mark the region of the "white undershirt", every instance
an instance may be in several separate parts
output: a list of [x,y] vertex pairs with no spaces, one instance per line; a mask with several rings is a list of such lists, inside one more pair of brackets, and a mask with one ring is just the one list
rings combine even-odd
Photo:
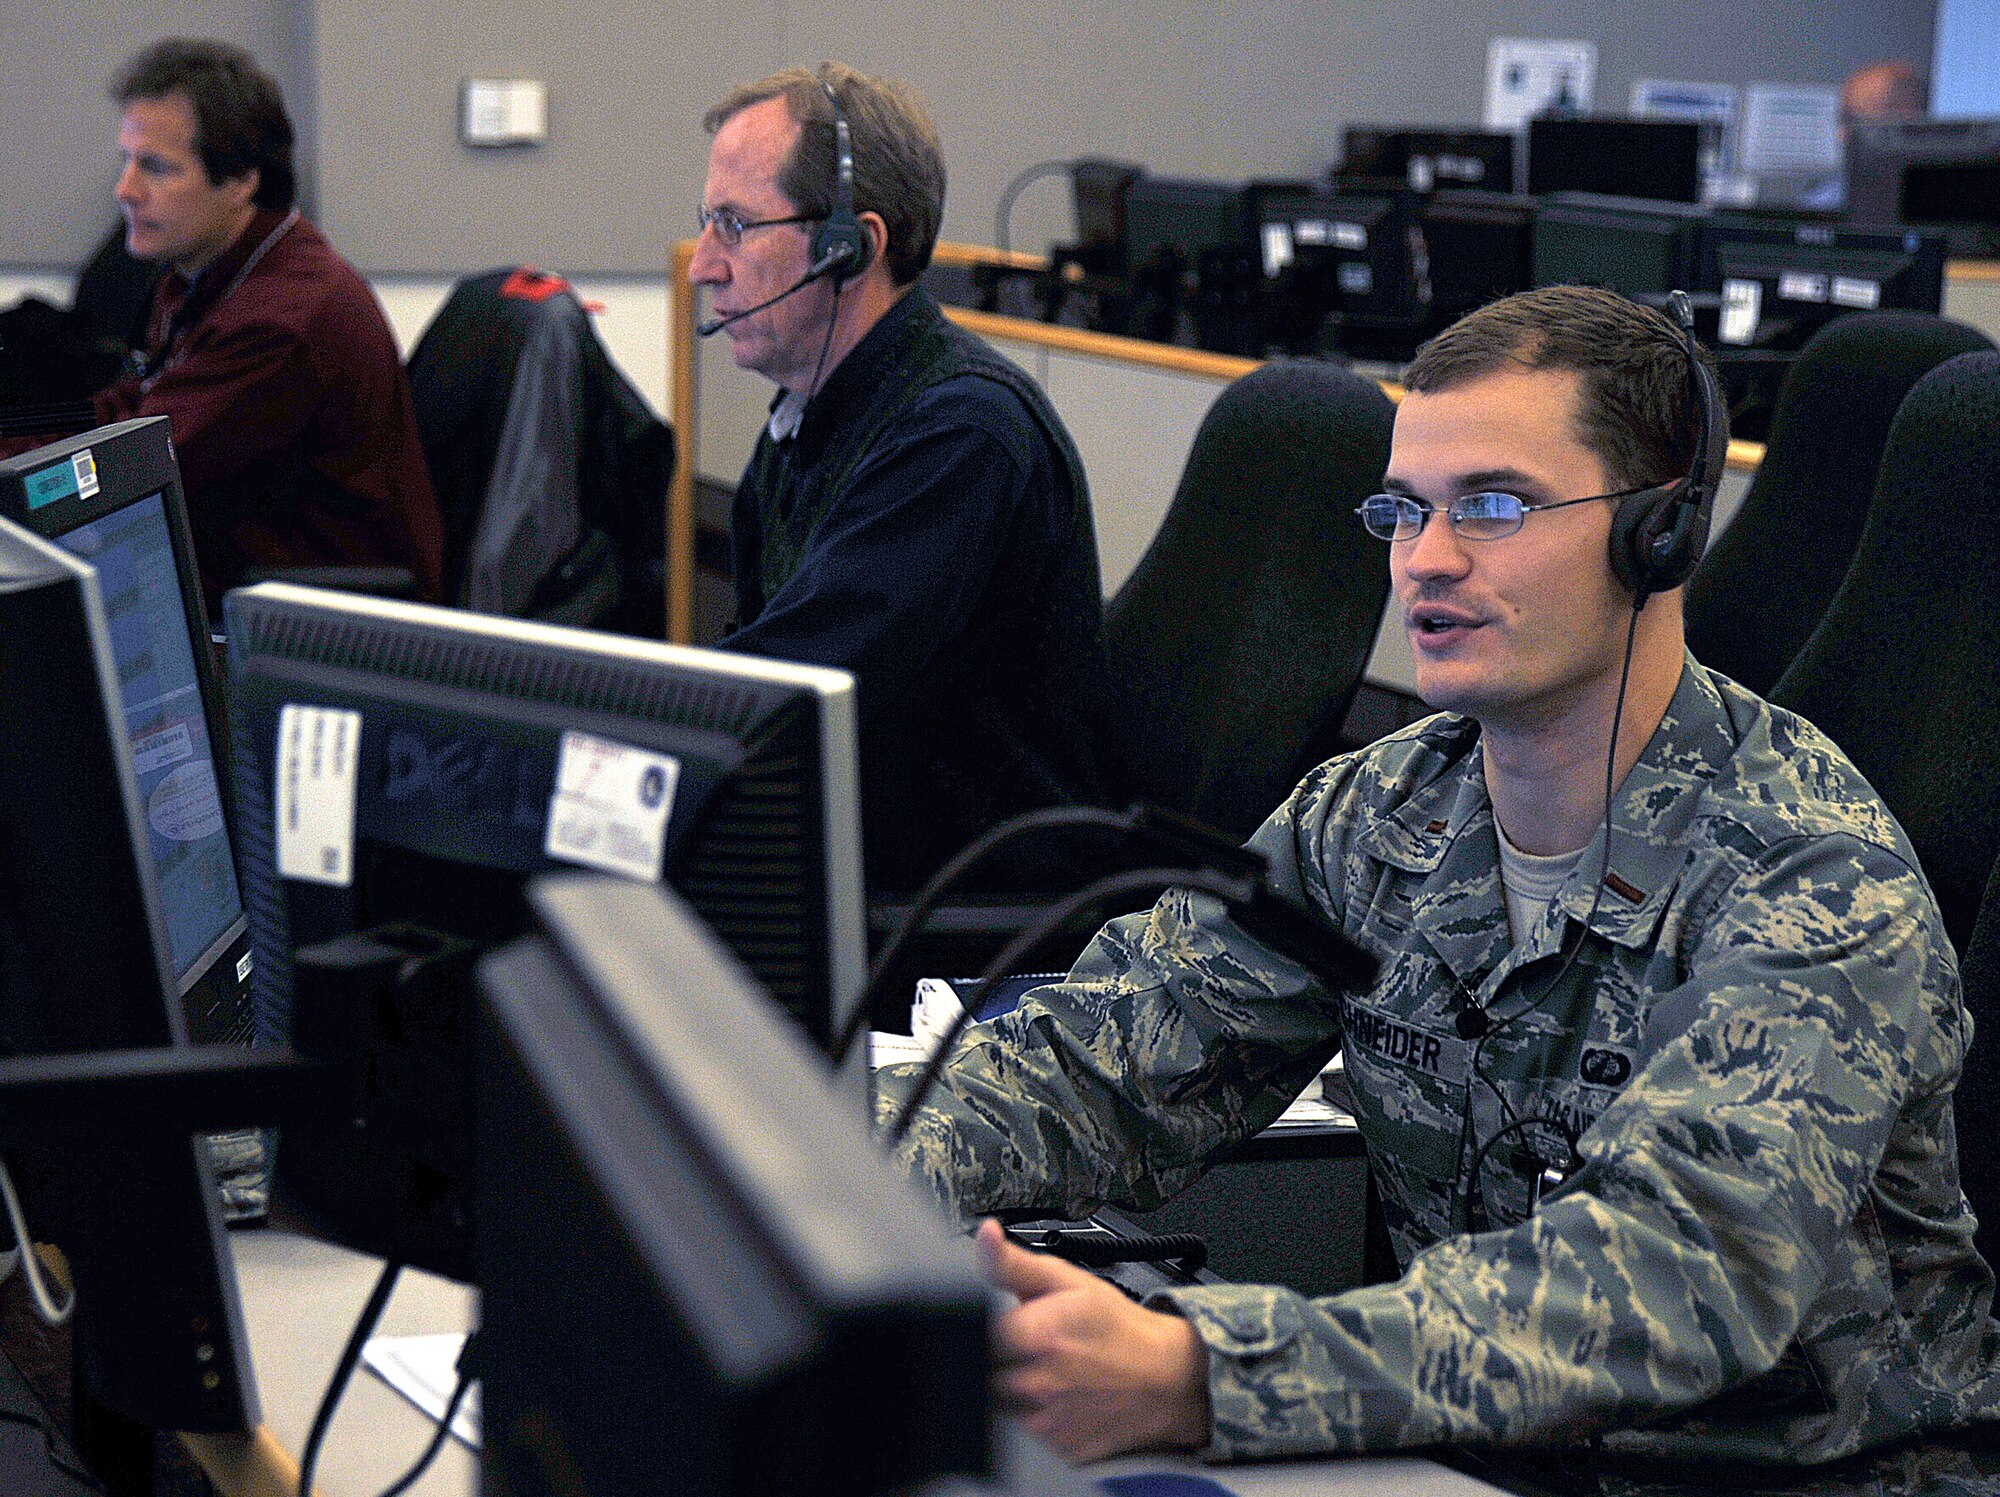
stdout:
[[1550,857],[1527,854],[1513,845],[1496,821],[1495,828],[1499,843],[1501,879],[1513,937],[1516,944],[1537,926],[1565,880],[1577,864],[1588,846]]

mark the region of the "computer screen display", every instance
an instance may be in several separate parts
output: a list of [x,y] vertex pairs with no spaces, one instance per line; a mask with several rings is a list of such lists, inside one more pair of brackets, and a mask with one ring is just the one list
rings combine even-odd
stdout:
[[776,1492],[852,1497],[935,1490],[932,1481],[985,1474],[996,1464],[988,1395],[987,1294],[969,1241],[883,1159],[865,1121],[794,1031],[777,1021],[756,985],[670,889],[574,875],[536,884],[537,932],[482,964],[479,1067],[482,1364],[485,1485],[514,1494],[670,1492],[680,1497],[759,1497]]
[[1689,203],[1700,202],[1703,132],[1706,127],[1693,121],[1619,118],[1548,118],[1531,120],[1528,135],[1528,193],[1537,196],[1575,192]]
[[[842,672],[413,604],[267,584],[225,598],[234,774],[256,965],[252,993],[260,1035],[290,1038],[303,951],[397,923],[482,949],[512,939],[527,926],[523,888],[531,875],[581,866],[674,885],[813,1041],[824,1047],[860,994],[865,955],[852,678]],[[431,994],[409,1061],[411,1136],[410,1160],[360,1160],[336,1127],[289,1126],[279,1149],[277,1186],[323,1230],[366,1250],[402,1255],[457,1277],[469,1276],[468,1178],[442,1163],[466,1155],[463,1060],[453,1037],[469,1032],[469,972],[461,990]],[[426,1208],[403,1186],[429,1179]],[[851,1082],[857,1114],[864,1095],[858,1066]]]
[[166,420],[149,418],[97,429],[0,464],[0,512],[98,569],[120,684],[126,734],[144,803],[149,851],[157,873],[176,979],[196,1041],[247,1039],[248,933],[214,749],[222,736],[221,697]]
[[[160,1047],[186,1040],[145,805],[140,795],[108,617],[97,571],[24,529],[0,518],[0,1052],[33,1055]],[[130,1418],[159,1428],[221,1431],[253,1428],[257,1414],[233,1272],[223,1240],[215,1185],[205,1154],[188,1135],[153,1130],[95,1149],[57,1135],[11,1155],[33,1229],[64,1248],[75,1278],[77,1365],[93,1397]]]

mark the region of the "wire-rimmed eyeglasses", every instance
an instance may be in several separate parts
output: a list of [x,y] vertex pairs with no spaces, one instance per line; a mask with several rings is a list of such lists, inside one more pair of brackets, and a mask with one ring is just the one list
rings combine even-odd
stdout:
[[[1658,485],[1644,485],[1616,492],[1551,503],[1531,503],[1514,494],[1496,490],[1462,494],[1451,500],[1444,510],[1455,535],[1463,540],[1494,540],[1513,535],[1521,529],[1528,514],[1582,504],[1630,497],[1653,490]],[[1388,542],[1408,540],[1418,537],[1438,507],[1423,499],[1407,495],[1385,493],[1368,496],[1355,511],[1370,534]]]
[[738,247],[745,232],[766,227],[820,222],[825,214],[802,214],[762,220],[744,220],[730,208],[711,210],[703,205],[697,209],[698,233],[712,227],[724,247],[733,248]]

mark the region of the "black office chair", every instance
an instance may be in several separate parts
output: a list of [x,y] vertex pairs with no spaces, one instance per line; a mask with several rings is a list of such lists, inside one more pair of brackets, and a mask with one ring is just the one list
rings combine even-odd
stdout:
[[561,278],[518,266],[461,279],[413,349],[407,365],[417,423],[445,525],[445,590],[448,601],[481,611],[660,636],[664,626],[664,508],[674,454],[673,435],[612,363],[574,291]]
[[1956,947],[1965,949],[2000,842],[2000,352],[1960,354],[1921,378],[1895,418],[1855,559],[1819,626],[1770,696],[1816,723],[1853,759],[1909,833]]
[[1917,380],[1950,357],[1994,346],[1984,335],[1962,324],[1917,313],[1885,312],[1837,318],[1807,342],[1781,388],[1763,460],[1732,523],[1715,541],[1686,589],[1687,640],[1696,658],[1764,695],[1770,692],[1818,624],[1853,559],[1895,414]]
[[1106,635],[1111,681],[1106,737],[1122,783],[1118,799],[1153,801],[1246,837],[1310,768],[1338,747],[1338,731],[1370,654],[1390,585],[1385,548],[1366,533],[1352,511],[1383,479],[1394,408],[1376,384],[1325,362],[1279,359],[1241,378],[1222,393],[1199,428],[1171,507],[1145,556],[1107,607]]

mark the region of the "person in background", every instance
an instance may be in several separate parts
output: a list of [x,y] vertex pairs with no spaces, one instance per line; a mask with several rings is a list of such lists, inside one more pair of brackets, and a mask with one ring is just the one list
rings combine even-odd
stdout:
[[[938,239],[946,177],[936,129],[910,89],[827,62],[814,71],[792,69],[734,90],[704,118],[713,139],[690,281],[710,291],[713,319],[700,331],[727,333],[736,363],[777,385],[770,416],[736,493],[731,523],[737,620],[721,647],[845,669],[857,677],[865,850],[872,887],[914,889],[965,843],[996,823],[1036,807],[1093,801],[1101,794],[1092,716],[1104,667],[1098,561],[1085,476],[1073,444],[1043,392],[1016,365],[949,321],[918,282]],[[997,879],[1037,887],[1063,877],[1063,865],[1022,854]]]
[[168,39],[135,57],[112,91],[121,108],[119,147],[124,164],[115,190],[131,254],[162,266],[138,367],[93,399],[100,421],[164,414],[170,419],[204,586],[211,604],[254,569],[363,564],[407,569],[423,597],[439,595],[443,531],[393,336],[369,286],[295,206],[293,130],[277,87],[242,50],[216,41]]

